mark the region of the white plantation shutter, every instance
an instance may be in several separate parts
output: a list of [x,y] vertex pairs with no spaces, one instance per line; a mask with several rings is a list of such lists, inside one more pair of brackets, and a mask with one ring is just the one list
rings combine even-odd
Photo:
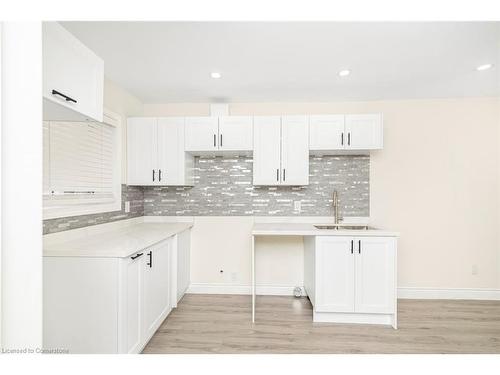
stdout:
[[44,169],[44,179],[43,184],[45,201],[47,205],[99,203],[108,203],[116,200],[116,176],[114,176],[116,157],[116,127],[104,123],[92,122],[69,122],[52,121],[43,123]]

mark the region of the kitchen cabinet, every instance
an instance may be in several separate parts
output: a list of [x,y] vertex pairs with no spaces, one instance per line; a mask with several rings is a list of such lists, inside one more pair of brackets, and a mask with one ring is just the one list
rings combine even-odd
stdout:
[[57,22],[44,22],[42,31],[43,37],[42,45],[43,65],[43,87],[44,109],[44,120],[77,121],[84,121],[89,119],[102,122],[103,116],[104,61],[83,44]]
[[171,296],[172,274],[172,269],[177,266],[171,262],[175,236],[166,239],[151,247],[132,254],[126,258],[100,257],[44,257],[44,348],[67,348],[72,353],[139,353],[171,311],[175,297]]
[[309,137],[308,133],[309,129],[307,116],[258,116],[254,118],[254,152],[253,181],[254,185],[307,185],[309,181],[309,151],[308,144]]
[[168,240],[154,246],[145,252],[145,258],[146,264],[144,270],[144,282],[143,293],[144,297],[143,320],[142,340],[147,342],[152,336],[161,324],[170,311],[172,305],[170,291],[172,241]]
[[362,150],[382,149],[383,145],[383,123],[381,114],[362,114],[358,115],[314,115],[310,116],[310,151]]
[[309,259],[305,264],[306,292],[314,296],[313,307],[313,321],[318,322],[337,322],[390,324],[397,328],[396,287],[396,237],[380,237],[362,236],[358,237],[342,236],[317,236],[308,238],[305,243],[305,259]]
[[194,160],[193,156],[185,153],[184,148],[185,125],[183,117],[155,118],[127,118],[127,180],[129,185],[156,186],[184,186],[193,184],[193,166]]
[[251,116],[224,116],[220,117],[186,117],[186,132],[185,145],[186,151],[194,153],[201,152],[228,151],[252,151],[253,145],[252,143],[253,139],[252,135],[253,131],[253,120]]

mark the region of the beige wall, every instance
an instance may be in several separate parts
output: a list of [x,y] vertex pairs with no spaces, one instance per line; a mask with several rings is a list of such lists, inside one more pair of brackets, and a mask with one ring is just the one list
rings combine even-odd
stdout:
[[[398,286],[403,287],[467,288],[500,288],[500,257],[499,234],[500,189],[499,185],[500,157],[498,150],[500,143],[500,102],[498,98],[470,98],[466,99],[450,99],[317,103],[238,103],[230,105],[230,114],[235,115],[358,113],[382,112],[384,116],[384,149],[371,154],[371,218],[374,225],[400,231],[398,267]],[[231,253],[219,251],[217,246],[206,246],[211,231],[207,231],[198,238],[193,238],[192,282],[214,282],[213,273],[207,274],[227,257],[241,258],[247,255],[247,245],[242,243],[242,250]],[[208,104],[144,104],[144,114],[152,116],[187,115],[206,115],[210,112]],[[262,277],[268,282],[292,283],[297,281],[292,271],[287,275],[282,274],[283,268]],[[249,264],[234,262],[226,272],[236,272],[240,275],[238,283],[248,283]],[[206,269],[195,266],[209,257],[212,265]],[[273,274],[279,275],[279,281],[274,278]],[[473,275],[473,268],[477,269],[477,274]],[[295,249],[298,243],[289,246]],[[290,268],[296,272],[296,265]],[[249,223],[242,222],[243,228]],[[280,257],[288,256],[283,252]],[[301,260],[295,255],[296,262]]]
[[104,107],[122,116],[123,121],[121,130],[122,136],[122,183],[126,183],[126,118],[132,116],[141,116],[143,113],[143,103],[137,98],[115,83],[105,78],[104,87]]

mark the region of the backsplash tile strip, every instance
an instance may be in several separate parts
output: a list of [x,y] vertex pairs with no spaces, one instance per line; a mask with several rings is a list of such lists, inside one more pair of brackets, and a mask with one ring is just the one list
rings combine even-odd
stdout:
[[[248,215],[265,216],[332,216],[332,194],[334,189],[338,190],[342,216],[354,216],[365,217],[369,216],[369,156],[310,156],[310,186],[292,187],[260,187],[252,185],[252,173],[253,161],[251,157],[240,156],[231,158],[223,157],[195,157],[195,187],[144,187],[144,215],[151,216],[242,216]],[[300,213],[295,211],[293,201],[301,200],[302,209]]]
[[[332,215],[332,194],[335,189],[339,192],[340,212],[341,216],[369,217],[369,178],[370,156],[310,156],[310,177],[309,186],[285,187],[261,187],[252,185],[253,158],[244,156],[234,157],[195,157],[195,187],[141,187],[122,185],[122,211],[43,220],[43,234],[52,233],[142,216],[326,216]],[[297,199],[301,201],[301,212],[294,211],[294,203]],[[125,214],[124,207],[125,201],[130,201],[130,212]]]
[[[43,220],[43,234],[55,233],[66,230],[75,229],[83,227],[111,222],[144,216],[144,203],[143,188],[141,187],[122,185],[122,207],[120,211],[108,212],[104,213],[84,215],[53,219]],[[125,201],[130,201],[130,212],[126,214],[124,209]]]

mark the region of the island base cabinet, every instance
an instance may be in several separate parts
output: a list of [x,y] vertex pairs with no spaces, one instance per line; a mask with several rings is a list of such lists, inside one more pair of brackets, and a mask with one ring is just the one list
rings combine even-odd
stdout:
[[305,286],[307,294],[313,296],[311,300],[313,307],[313,322],[320,322],[383,324],[391,325],[397,329],[396,270],[396,237],[372,237],[318,236],[309,238],[305,242],[305,262],[304,277],[306,281]]
[[73,257],[44,257],[44,307],[43,344],[45,349],[68,349],[70,354],[87,353],[140,353],[144,347],[172,309],[171,286],[172,237],[152,247],[123,258]]

